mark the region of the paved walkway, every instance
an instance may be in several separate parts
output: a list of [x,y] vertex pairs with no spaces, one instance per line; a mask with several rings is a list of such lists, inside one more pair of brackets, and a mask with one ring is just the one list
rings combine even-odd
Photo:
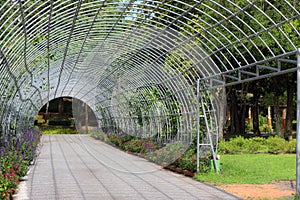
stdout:
[[19,191],[14,199],[19,200],[71,199],[101,200],[112,199],[152,199],[202,199],[206,200],[211,199],[239,199],[234,196],[217,189],[211,186],[195,181],[192,179],[163,169],[159,166],[145,160],[118,150],[100,141],[85,135],[44,135],[42,138],[42,148],[35,164],[31,167],[29,172],[25,179],[20,185]]

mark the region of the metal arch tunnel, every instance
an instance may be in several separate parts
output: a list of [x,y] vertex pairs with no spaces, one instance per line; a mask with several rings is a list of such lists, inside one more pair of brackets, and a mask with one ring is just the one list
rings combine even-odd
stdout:
[[[0,76],[1,80],[0,91],[0,117],[2,128],[2,134],[7,134],[12,126],[16,126],[18,133],[32,126],[34,117],[41,107],[49,101],[58,97],[71,96],[86,102],[93,110],[98,119],[100,128],[104,130],[117,130],[139,134],[155,133],[163,134],[171,140],[174,136],[189,143],[199,127],[199,113],[203,114],[206,124],[206,129],[213,131],[216,142],[218,134],[218,120],[222,114],[222,87],[234,84],[298,70],[299,66],[299,54],[300,6],[297,0],[266,1],[256,0],[251,1],[165,0],[152,1],[144,0],[87,0],[67,1],[45,0],[36,1],[24,0],[6,0],[0,6]],[[297,191],[300,192],[298,180]]]

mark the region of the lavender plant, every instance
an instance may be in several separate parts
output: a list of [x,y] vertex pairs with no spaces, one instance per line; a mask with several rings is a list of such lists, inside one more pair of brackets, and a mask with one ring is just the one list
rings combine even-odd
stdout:
[[18,185],[21,178],[27,173],[28,167],[30,163],[36,156],[37,149],[41,134],[40,131],[34,129],[30,129],[21,134],[17,135],[10,135],[2,136],[0,142],[0,199],[12,199],[12,195],[13,195]]

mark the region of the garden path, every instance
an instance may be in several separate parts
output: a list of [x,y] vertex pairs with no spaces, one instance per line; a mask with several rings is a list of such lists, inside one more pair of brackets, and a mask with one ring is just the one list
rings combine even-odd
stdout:
[[168,171],[155,164],[138,157],[119,150],[109,145],[85,135],[44,135],[42,136],[40,153],[35,162],[31,167],[27,175],[21,183],[18,192],[13,198],[17,200],[66,199],[85,199],[89,200],[98,199],[176,199],[203,199],[207,200],[224,199],[240,199],[214,187],[194,180],[185,176]]

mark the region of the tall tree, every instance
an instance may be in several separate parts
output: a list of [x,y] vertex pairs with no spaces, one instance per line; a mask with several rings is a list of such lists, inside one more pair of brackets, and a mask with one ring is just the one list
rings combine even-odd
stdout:
[[259,102],[261,94],[261,90],[259,86],[259,82],[256,82],[256,83],[252,89],[253,96],[253,100],[252,104],[253,104],[252,110],[253,116],[253,129],[254,135],[260,135],[259,124]]
[[295,81],[296,83],[296,78],[295,73],[291,73],[286,76],[286,83],[287,89],[286,87],[287,93],[287,106],[286,121],[286,125],[284,131],[286,135],[287,135],[289,140],[292,140],[292,133],[293,129],[292,122],[294,118],[295,112],[294,114],[295,109],[294,96],[295,96],[296,86]]
[[232,87],[229,91],[228,99],[230,111],[230,121],[229,132],[231,135],[236,134],[240,134],[241,130],[240,129],[239,110],[238,103],[238,99],[236,89],[235,87]]

